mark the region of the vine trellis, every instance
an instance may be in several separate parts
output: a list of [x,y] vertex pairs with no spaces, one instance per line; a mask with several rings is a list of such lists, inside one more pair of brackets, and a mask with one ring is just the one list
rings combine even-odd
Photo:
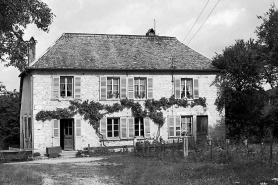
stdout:
[[185,108],[189,106],[192,107],[199,105],[206,107],[206,98],[201,97],[198,99],[194,99],[190,104],[187,99],[175,99],[173,95],[169,98],[162,97],[162,98],[158,100],[150,99],[145,100],[144,105],[144,110],[140,103],[133,100],[127,99],[121,99],[119,103],[115,103],[112,105],[102,104],[99,102],[86,100],[82,102],[78,101],[79,100],[70,101],[70,104],[68,108],[58,108],[55,110],[42,110],[36,114],[36,121],[43,121],[55,119],[61,119],[70,118],[74,116],[78,113],[83,116],[84,120],[89,120],[90,125],[94,128],[99,138],[103,137],[102,136],[99,131],[100,120],[107,114],[110,114],[121,111],[126,108],[131,110],[133,117],[148,117],[156,124],[157,124],[159,129],[164,125],[165,121],[162,110],[166,110],[174,105]]

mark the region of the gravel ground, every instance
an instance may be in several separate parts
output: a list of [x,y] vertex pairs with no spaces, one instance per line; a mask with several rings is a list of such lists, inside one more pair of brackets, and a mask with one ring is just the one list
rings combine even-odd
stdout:
[[[113,179],[111,177],[98,175],[99,173],[99,169],[103,169],[103,167],[108,166],[114,166],[120,164],[109,163],[101,161],[100,160],[105,158],[97,157],[86,157],[82,158],[52,158],[54,159],[42,158],[37,160],[24,162],[6,163],[6,165],[32,165],[36,170],[43,178],[42,185],[94,185],[119,184]],[[49,170],[46,169],[49,168]]]

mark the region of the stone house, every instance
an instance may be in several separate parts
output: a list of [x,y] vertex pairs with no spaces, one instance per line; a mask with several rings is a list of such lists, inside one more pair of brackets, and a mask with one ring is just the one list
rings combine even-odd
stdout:
[[105,138],[100,139],[91,125],[79,115],[58,120],[54,119],[43,121],[36,121],[36,114],[43,110],[56,110],[56,108],[67,108],[70,104],[69,100],[93,100],[102,104],[112,104],[126,98],[131,99],[143,105],[146,99],[153,99],[157,100],[163,97],[168,98],[174,95],[176,99],[187,99],[189,103],[201,97],[205,97],[207,106],[182,107],[174,106],[166,110],[162,110],[165,123],[160,129],[160,136],[165,140],[181,138],[181,133],[185,128],[195,141],[199,138],[212,137],[225,137],[224,115],[218,113],[214,104],[217,94],[217,88],[212,83],[219,70],[211,65],[211,60],[178,41],[175,37],[158,36],[154,34],[140,35],[118,35],[65,33],[40,57],[35,60],[35,41],[31,42],[29,57],[30,61],[29,67],[20,75],[21,108],[20,117],[21,148],[33,148],[44,154],[47,147],[60,146],[65,150],[78,150],[88,146],[101,146],[101,139],[106,146],[119,145],[132,145],[134,137],[141,139],[151,139],[157,136],[158,127],[149,117],[133,117],[130,109],[105,115],[100,121],[100,132]]

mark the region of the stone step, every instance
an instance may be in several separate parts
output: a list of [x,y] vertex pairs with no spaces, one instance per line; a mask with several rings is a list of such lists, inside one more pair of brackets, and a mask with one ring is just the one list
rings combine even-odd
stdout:
[[78,151],[62,151],[62,153],[60,153],[60,157],[65,158],[71,158],[76,157],[76,152]]

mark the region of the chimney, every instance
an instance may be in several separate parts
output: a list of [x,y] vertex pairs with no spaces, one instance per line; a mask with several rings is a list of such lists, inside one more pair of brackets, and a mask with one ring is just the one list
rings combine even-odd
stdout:
[[31,37],[28,43],[28,66],[35,60],[36,56],[36,45],[37,41],[33,38],[35,37]]
[[146,36],[155,36],[155,30],[152,28],[148,30],[146,34]]

